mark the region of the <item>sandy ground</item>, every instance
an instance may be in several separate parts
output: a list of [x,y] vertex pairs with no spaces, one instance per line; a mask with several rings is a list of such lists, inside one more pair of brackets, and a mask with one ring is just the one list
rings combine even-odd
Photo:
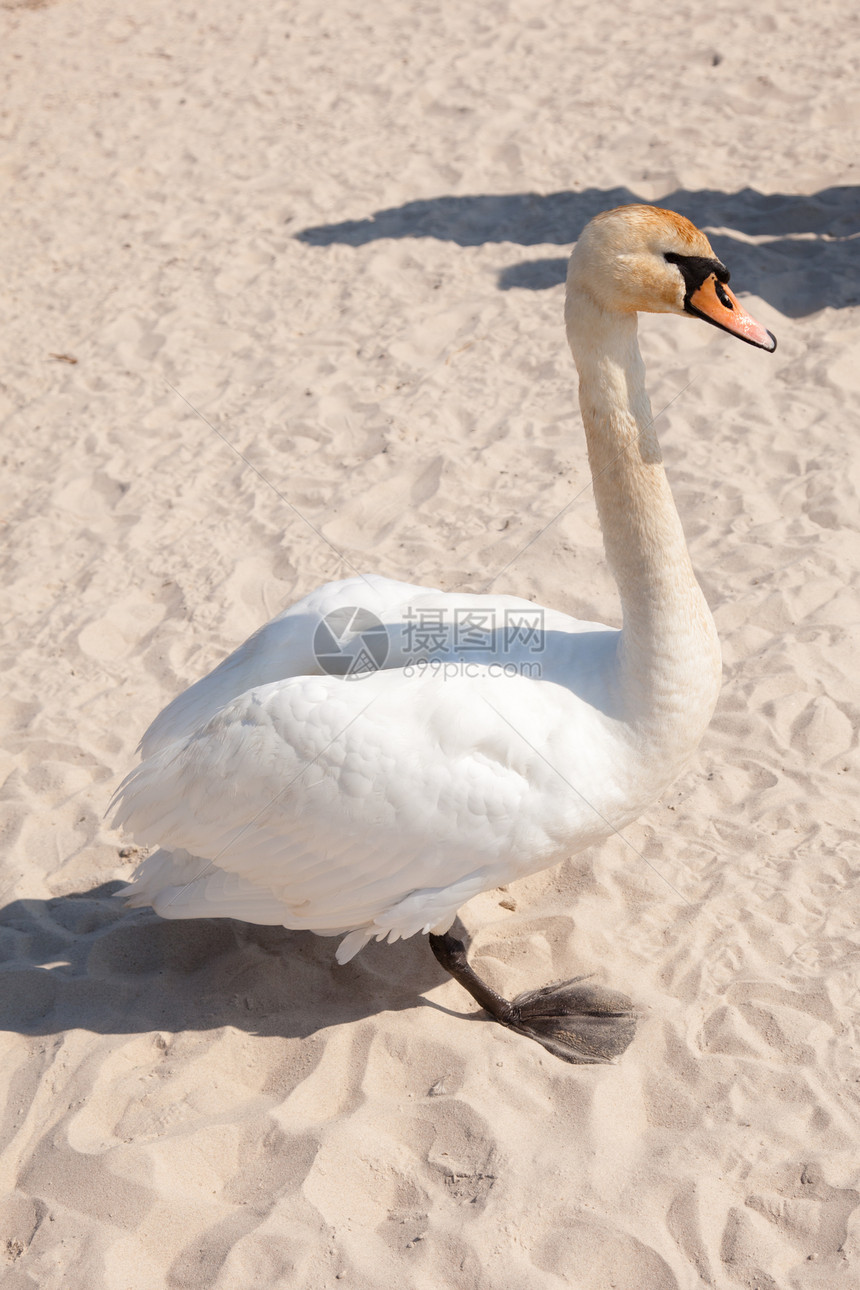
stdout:
[[[2,53],[4,590],[2,811],[0,1283],[9,1290],[463,1287],[498,1290],[830,1290],[860,1286],[860,1069],[857,1058],[857,698],[860,259],[857,146],[860,15],[850,0],[758,6],[741,3],[402,3],[67,0],[45,6],[0,2]],[[584,970],[634,995],[644,1013],[637,1040],[617,1067],[570,1069],[525,1040],[485,1023],[420,941],[371,948],[340,970],[331,940],[226,921],[167,923],[110,899],[135,862],[102,815],[143,729],[164,703],[289,601],[354,566],[453,589],[477,587],[508,564],[496,587],[615,624],[618,604],[602,557],[561,315],[564,254],[591,213],[632,197],[666,202],[706,226],[750,307],[780,338],[773,359],[692,322],[647,318],[642,342],[670,478],[725,649],[725,689],[711,729],[689,773],[627,835],[643,859],[620,840],[464,909],[477,960],[505,994]]]

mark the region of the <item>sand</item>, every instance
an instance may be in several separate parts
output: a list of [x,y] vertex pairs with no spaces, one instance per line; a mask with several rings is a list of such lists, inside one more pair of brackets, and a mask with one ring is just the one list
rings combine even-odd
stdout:
[[[830,1290],[860,1286],[860,1076],[857,1059],[857,696],[860,266],[857,143],[860,16],[850,2],[781,4],[402,3],[65,0],[46,5],[1,3],[3,176],[4,735],[2,756],[0,1281],[5,1290],[234,1290],[250,1287],[548,1290]],[[619,622],[590,493],[573,373],[561,326],[563,258],[590,214],[631,198],[666,202],[708,229],[746,304],[780,339],[772,358],[692,321],[646,318],[641,336],[670,479],[725,651],[725,688],[711,728],[687,774],[622,838],[463,909],[477,963],[505,994],[583,971],[632,994],[643,1011],[638,1037],[617,1066],[575,1069],[485,1020],[418,940],[370,949],[338,969],[331,940],[226,921],[168,923],[111,898],[137,859],[103,819],[108,800],[154,713],[285,604],[354,567],[451,589],[493,585],[588,618]]]

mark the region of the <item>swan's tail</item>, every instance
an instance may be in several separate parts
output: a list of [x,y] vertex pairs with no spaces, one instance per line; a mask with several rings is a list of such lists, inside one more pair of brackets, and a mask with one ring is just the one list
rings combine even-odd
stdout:
[[170,851],[158,849],[143,861],[133,875],[131,883],[116,893],[130,909],[150,906],[164,919],[180,919],[207,917],[228,917],[264,925],[288,925],[290,915],[287,906],[272,892],[251,883],[238,875],[226,872],[213,863],[182,850]]

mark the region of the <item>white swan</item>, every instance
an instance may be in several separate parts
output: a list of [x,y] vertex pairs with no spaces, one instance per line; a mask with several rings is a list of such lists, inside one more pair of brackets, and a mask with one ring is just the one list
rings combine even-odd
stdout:
[[[116,821],[144,845],[157,845],[123,893],[132,907],[151,904],[163,918],[226,917],[344,936],[336,955],[344,963],[372,938],[393,940],[428,931],[436,957],[498,1021],[533,1037],[565,1061],[602,1061],[626,1048],[636,1025],[631,1003],[618,993],[569,981],[507,1002],[474,975],[461,944],[446,934],[460,906],[475,895],[554,864],[634,820],[671,783],[697,746],[712,714],[720,683],[720,652],[713,621],[695,578],[660,457],[637,340],[637,310],[696,315],[768,351],[777,344],[727,290],[728,273],[701,232],[675,213],[634,205],[601,214],[586,227],[570,259],[566,304],[567,334],[580,377],[580,400],[607,560],[617,582],[624,616],[620,632],[512,597],[445,593],[371,575],[323,586],[260,629],[216,669],[169,704],[142,738],[143,761],[118,788]],[[332,675],[349,658],[363,677]]]

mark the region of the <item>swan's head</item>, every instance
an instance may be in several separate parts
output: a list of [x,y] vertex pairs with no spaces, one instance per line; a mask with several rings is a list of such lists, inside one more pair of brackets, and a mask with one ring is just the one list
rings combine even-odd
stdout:
[[686,314],[698,317],[756,346],[772,352],[777,346],[773,335],[746,312],[728,288],[729,272],[715,254],[706,236],[685,218],[671,211],[643,205],[634,205],[612,209],[595,217],[584,229],[572,253],[568,274],[568,315],[575,313],[578,298],[585,296],[605,310],[619,313],[652,312]]

